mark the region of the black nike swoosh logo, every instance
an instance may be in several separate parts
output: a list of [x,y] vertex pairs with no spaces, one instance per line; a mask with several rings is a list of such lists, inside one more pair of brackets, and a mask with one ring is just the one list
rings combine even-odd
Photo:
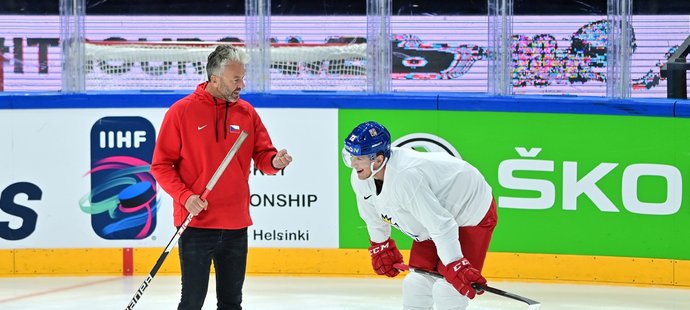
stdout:
[[366,200],[370,198],[372,195],[369,195],[367,196],[362,197]]

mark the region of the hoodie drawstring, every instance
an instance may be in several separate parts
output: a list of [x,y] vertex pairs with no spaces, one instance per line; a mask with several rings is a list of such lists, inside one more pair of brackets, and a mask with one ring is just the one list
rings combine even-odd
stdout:
[[[225,103],[225,112],[223,125],[224,133],[223,139],[227,139],[227,130],[228,130],[227,126],[227,122],[229,103],[227,100]],[[217,128],[218,124],[218,116],[217,105],[217,101],[215,97],[213,97],[214,104],[215,118],[215,123],[214,130],[215,134],[216,142],[218,142],[218,132]]]
[[229,104],[226,100],[225,106],[225,110],[224,125],[224,139],[228,138],[227,137],[227,126],[228,108]]
[[218,114],[216,104],[217,106],[217,102],[215,97],[213,97],[214,104],[213,108],[214,108],[215,115],[214,120],[215,120],[214,129],[215,137],[215,141],[218,142],[218,132],[217,128],[218,122]]

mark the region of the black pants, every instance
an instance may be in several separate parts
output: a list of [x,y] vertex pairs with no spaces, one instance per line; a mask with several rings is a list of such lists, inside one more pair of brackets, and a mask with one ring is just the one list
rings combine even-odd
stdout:
[[247,228],[235,230],[204,229],[189,227],[184,232],[178,241],[179,247],[182,281],[181,299],[177,310],[201,310],[208,290],[211,261],[214,265],[216,274],[217,310],[241,309],[243,283],[245,278],[248,245]]

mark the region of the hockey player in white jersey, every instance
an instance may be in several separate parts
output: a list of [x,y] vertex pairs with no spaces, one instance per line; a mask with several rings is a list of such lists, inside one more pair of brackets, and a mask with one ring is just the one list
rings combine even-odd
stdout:
[[346,165],[352,168],[351,183],[356,196],[359,214],[366,223],[370,239],[372,266],[377,274],[395,278],[400,272],[392,265],[403,262],[403,258],[390,235],[392,226],[414,239],[411,250],[409,266],[443,274],[443,279],[412,272],[407,275],[403,282],[403,309],[440,309],[466,309],[469,302],[478,293],[472,287],[472,283],[487,284],[481,273],[493,230],[497,222],[496,206],[492,194],[491,188],[477,169],[463,160],[442,152],[420,152],[410,149],[391,147],[391,136],[385,127],[376,122],[371,121],[360,124],[344,140],[343,159]]

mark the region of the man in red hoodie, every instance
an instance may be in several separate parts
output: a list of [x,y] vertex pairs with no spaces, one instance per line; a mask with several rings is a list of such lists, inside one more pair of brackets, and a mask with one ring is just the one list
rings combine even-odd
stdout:
[[[217,309],[241,309],[243,283],[245,275],[248,245],[247,227],[252,225],[249,208],[250,202],[249,177],[251,160],[265,174],[275,174],[290,164],[292,158],[286,150],[276,150],[261,119],[253,106],[239,97],[240,92],[245,86],[244,80],[247,57],[243,51],[228,45],[219,45],[208,57],[207,67],[208,81],[198,85],[195,92],[172,104],[164,117],[153,155],[151,170],[158,183],[174,199],[174,224],[179,227],[190,212],[195,215],[179,241],[182,287],[178,309],[201,309],[207,294],[211,261],[215,266],[216,277]],[[200,195],[242,130],[248,132],[247,137],[205,201],[201,199]]]

